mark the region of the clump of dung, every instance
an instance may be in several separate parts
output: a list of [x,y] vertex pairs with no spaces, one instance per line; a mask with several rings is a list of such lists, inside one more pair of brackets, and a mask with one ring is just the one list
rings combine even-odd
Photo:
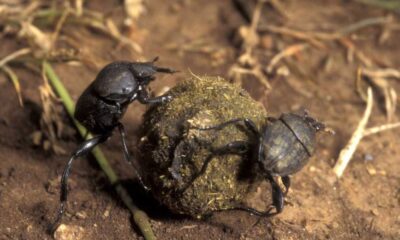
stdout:
[[[154,197],[175,213],[190,215],[194,217],[200,217],[214,211],[232,208],[242,201],[255,178],[251,156],[234,154],[213,154],[212,152],[233,141],[252,141],[243,124],[232,124],[220,130],[211,130],[203,131],[195,128],[213,126],[237,118],[250,118],[260,127],[266,119],[266,112],[262,106],[251,98],[248,93],[239,87],[231,84],[218,77],[192,77],[172,88],[169,93],[175,98],[169,103],[156,105],[149,109],[145,115],[141,138],[139,144],[140,161],[145,183],[150,187]],[[209,164],[205,173],[188,185],[201,169],[207,158],[213,158]]]

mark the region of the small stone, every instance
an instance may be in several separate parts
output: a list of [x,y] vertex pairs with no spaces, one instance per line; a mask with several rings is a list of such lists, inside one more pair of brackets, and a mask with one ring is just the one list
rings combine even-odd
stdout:
[[374,160],[374,158],[372,154],[367,153],[367,154],[364,155],[364,160],[366,161],[370,161]]
[[309,171],[312,172],[316,172],[317,170],[318,169],[314,166],[310,166]]
[[53,179],[48,181],[46,185],[46,190],[48,193],[53,194],[57,193],[59,189],[57,188],[59,188],[60,178],[55,178]]
[[79,219],[86,219],[87,217],[87,213],[83,211],[79,211],[81,212],[77,212],[75,216]]
[[372,166],[370,165],[366,165],[367,172],[372,176],[376,175],[377,173],[376,169]]
[[111,207],[110,203],[109,205],[107,205],[105,212],[103,214],[103,219],[107,218],[108,216],[109,218]]
[[339,225],[337,222],[333,222],[332,224],[332,228],[335,229],[336,229],[340,226]]
[[290,75],[290,71],[288,67],[286,66],[281,66],[277,68],[276,73],[276,74],[280,76],[287,77]]
[[54,234],[54,239],[59,240],[77,240],[84,239],[84,230],[82,227],[78,226],[61,224],[57,229]]
[[380,215],[379,214],[379,211],[375,208],[371,210],[371,213],[376,216]]

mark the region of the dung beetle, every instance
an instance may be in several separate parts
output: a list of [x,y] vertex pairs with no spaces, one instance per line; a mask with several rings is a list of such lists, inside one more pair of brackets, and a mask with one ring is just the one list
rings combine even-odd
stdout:
[[[65,210],[68,192],[67,186],[67,182],[72,164],[75,159],[84,155],[91,151],[94,147],[108,139],[112,134],[113,131],[117,126],[120,133],[123,147],[124,158],[131,164],[133,164],[126,144],[124,127],[120,122],[129,104],[137,99],[141,103],[145,104],[154,103],[162,103],[171,100],[171,96],[167,95],[156,97],[150,97],[146,89],[147,85],[156,78],[152,76],[158,72],[171,74],[177,71],[167,68],[158,67],[153,64],[159,59],[155,58],[152,62],[139,62],[119,61],[108,64],[100,71],[95,79],[86,89],[79,98],[77,102],[74,117],[87,128],[87,130],[95,135],[94,137],[84,141],[72,155],[63,172],[61,180],[60,206],[56,220],[52,225],[50,231],[54,232],[62,218]],[[147,189],[138,173],[135,168],[136,173],[141,184]]]
[[[286,113],[281,115],[278,119],[269,117],[268,118],[265,125],[258,130],[256,124],[250,119],[246,118],[234,119],[215,126],[203,127],[191,127],[200,130],[219,130],[231,124],[244,123],[245,129],[249,131],[251,138],[247,141],[233,141],[224,146],[216,148],[211,150],[212,154],[249,154],[255,157],[254,162],[257,162],[259,174],[269,181],[272,187],[272,206],[264,212],[259,211],[255,209],[241,205],[228,210],[243,210],[259,216],[269,217],[282,212],[284,205],[284,197],[288,192],[290,185],[290,178],[289,176],[299,171],[308,161],[314,152],[316,143],[316,132],[325,129],[325,125],[315,120],[306,113],[302,116],[294,113]],[[181,193],[200,176],[205,173],[208,165],[214,157],[210,156],[205,161],[200,170],[181,190]],[[176,168],[179,164],[173,163],[173,171],[172,176],[178,180],[179,174]],[[274,178],[276,176],[280,176],[285,187],[284,192]],[[276,211],[271,211],[275,208]]]

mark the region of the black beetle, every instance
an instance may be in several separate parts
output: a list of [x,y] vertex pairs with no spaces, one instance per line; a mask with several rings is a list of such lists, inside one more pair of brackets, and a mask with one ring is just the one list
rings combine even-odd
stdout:
[[[128,106],[132,102],[137,99],[143,104],[154,103],[162,103],[171,100],[171,96],[166,95],[150,98],[146,88],[149,83],[155,79],[154,74],[158,72],[174,74],[176,71],[171,69],[158,67],[154,65],[158,58],[150,62],[137,62],[119,61],[108,64],[99,72],[96,78],[86,89],[79,98],[76,105],[75,118],[80,122],[91,132],[97,136],[83,142],[72,155],[63,172],[61,181],[60,206],[56,220],[52,225],[50,231],[54,231],[57,227],[64,213],[68,193],[67,182],[72,164],[75,159],[84,155],[91,151],[95,146],[107,140],[111,135],[114,129],[118,127],[121,137],[124,156],[127,161],[132,164],[129,152],[126,144],[124,128],[120,121]],[[142,181],[140,174],[136,171],[140,183],[146,188]]]
[[[271,207],[264,212],[245,206],[239,206],[228,210],[242,210],[247,211],[259,216],[272,216],[282,212],[284,205],[284,197],[288,192],[290,185],[290,179],[289,175],[296,173],[306,164],[314,152],[316,143],[316,132],[325,129],[325,125],[317,121],[305,113],[304,116],[292,113],[283,114],[277,119],[268,117],[266,124],[259,131],[253,121],[249,119],[234,119],[218,125],[203,128],[197,127],[191,127],[200,130],[219,130],[229,125],[243,122],[245,127],[250,132],[252,137],[249,141],[235,141],[216,149],[210,150],[214,154],[248,154],[251,150],[252,156],[256,157],[255,162],[257,162],[260,174],[270,182],[272,187],[272,197],[273,203]],[[201,169],[179,192],[181,193],[200,176],[204,174],[210,161],[215,158],[211,156],[205,160]],[[173,162],[171,171],[174,178],[179,180],[180,178],[177,167],[179,164]],[[280,176],[285,187],[285,193],[274,179],[274,176]],[[272,212],[275,207],[276,211]]]

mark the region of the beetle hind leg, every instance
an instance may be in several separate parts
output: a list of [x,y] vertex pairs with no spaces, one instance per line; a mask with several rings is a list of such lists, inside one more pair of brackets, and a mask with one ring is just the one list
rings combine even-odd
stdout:
[[245,211],[257,216],[264,217],[271,217],[278,214],[282,212],[284,205],[284,194],[279,186],[276,182],[269,173],[266,177],[269,182],[271,183],[272,189],[272,206],[271,206],[265,211],[260,211],[256,209],[249,207],[241,205],[228,209],[226,210],[236,210]]
[[285,195],[279,185],[270,174],[267,174],[266,177],[269,181],[271,185],[272,189],[272,195],[273,205],[276,209],[276,214],[282,212],[284,205],[284,195]]
[[212,153],[207,157],[198,173],[195,174],[188,183],[186,183],[184,187],[179,190],[178,193],[183,193],[186,189],[192,185],[194,181],[205,173],[207,169],[210,162],[214,159],[215,159],[214,156],[216,156],[228,154],[236,154],[240,155],[246,153],[249,149],[250,147],[248,143],[244,141],[233,141],[235,142],[228,143],[228,144],[218,148],[214,149],[211,150]]
[[83,142],[72,155],[65,168],[64,169],[61,180],[60,201],[60,205],[56,219],[49,228],[49,232],[52,233],[57,229],[65,212],[68,194],[68,183],[67,183],[72,165],[75,159],[85,155],[91,151],[94,147],[103,142],[107,140],[110,134],[106,134],[104,135],[100,135],[92,138]]

